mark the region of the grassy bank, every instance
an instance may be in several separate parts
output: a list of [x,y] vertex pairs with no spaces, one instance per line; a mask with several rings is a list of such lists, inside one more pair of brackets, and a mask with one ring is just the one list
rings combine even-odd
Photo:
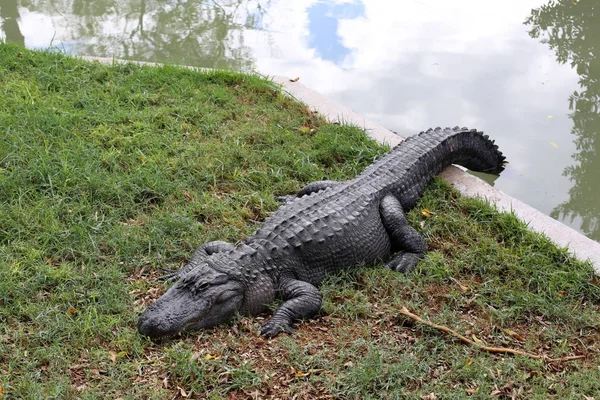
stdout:
[[[0,44],[0,385],[0,398],[292,398],[490,398],[583,398],[600,393],[600,372],[597,367],[600,290],[591,266],[576,261],[506,213],[502,215],[480,201],[462,198],[440,180],[433,183],[409,219],[426,237],[431,252],[409,278],[380,268],[363,269],[330,279],[322,289],[326,299],[320,317],[299,325],[298,333],[266,342],[257,333],[263,317],[239,319],[226,326],[157,343],[141,338],[134,327],[138,314],[167,287],[155,280],[160,267],[178,268],[202,242],[219,239],[236,243],[254,230],[267,214],[279,207],[275,196],[293,193],[311,180],[352,178],[385,151],[356,128],[329,124],[260,78],[221,72],[201,73],[174,67],[107,66]],[[522,356],[492,355],[463,345],[441,332],[412,323],[397,312],[402,306],[487,344],[510,347],[548,356],[585,355],[585,359],[551,364]]]

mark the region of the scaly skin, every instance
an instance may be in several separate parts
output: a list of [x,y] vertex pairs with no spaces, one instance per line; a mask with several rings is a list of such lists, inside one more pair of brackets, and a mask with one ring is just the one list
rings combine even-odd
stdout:
[[295,199],[290,200],[268,218],[260,229],[238,246],[222,242],[208,242],[195,252],[187,266],[167,277],[179,280],[141,315],[137,327],[142,334],[155,338],[173,335],[180,331],[212,327],[228,320],[237,313],[252,315],[265,311],[267,305],[277,297],[284,300],[270,320],[262,326],[260,334],[270,338],[282,332],[292,332],[293,321],[314,317],[321,305],[321,296],[317,288],[325,276],[361,265],[385,262],[387,267],[399,272],[409,273],[422,257],[426,249],[422,237],[407,223],[404,213],[414,207],[430,179],[451,164],[459,164],[476,171],[498,173],[503,169],[504,158],[492,141],[480,132],[459,127],[430,130],[408,138],[354,179],[343,182],[324,181],[309,183]]

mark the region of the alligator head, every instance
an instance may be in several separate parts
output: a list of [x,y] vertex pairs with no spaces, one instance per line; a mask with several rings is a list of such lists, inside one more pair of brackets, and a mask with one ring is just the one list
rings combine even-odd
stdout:
[[161,297],[150,306],[140,317],[138,321],[138,329],[141,334],[154,338],[159,338],[173,335],[184,330],[192,330],[213,327],[230,319],[241,309],[244,297],[243,285],[237,280],[222,272],[216,271],[206,263],[202,263],[187,273]]

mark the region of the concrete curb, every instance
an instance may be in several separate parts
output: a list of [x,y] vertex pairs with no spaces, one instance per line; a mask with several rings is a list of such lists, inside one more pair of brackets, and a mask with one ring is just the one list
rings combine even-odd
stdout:
[[[441,176],[448,181],[464,195],[472,197],[480,197],[494,204],[502,211],[513,212],[533,230],[544,234],[558,246],[565,247],[580,260],[590,260],[596,272],[600,274],[600,243],[594,241],[534,208],[518,200],[491,186],[484,181],[453,166],[446,169]],[[394,146],[405,138],[394,133],[348,108],[336,103],[329,98],[297,82],[292,82],[289,78],[278,76],[270,78],[292,96],[332,121],[342,122],[362,127],[374,140]],[[158,65],[155,63],[130,61],[117,59],[87,56],[80,56],[81,59],[105,63],[122,62],[132,62],[145,65]],[[203,68],[187,67],[192,69],[207,70]]]

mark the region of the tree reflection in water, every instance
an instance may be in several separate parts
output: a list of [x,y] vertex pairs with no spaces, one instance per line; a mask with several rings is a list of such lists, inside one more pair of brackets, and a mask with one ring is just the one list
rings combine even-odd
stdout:
[[[262,21],[271,0],[226,0],[222,1],[184,0],[159,1],[155,0],[131,0],[127,1],[101,0],[90,1],[86,0],[20,0],[20,6],[51,18],[57,33],[58,47],[63,46],[77,54],[85,54],[155,62],[164,62],[213,68],[223,68],[248,71],[252,69],[254,64],[251,51],[244,43],[244,34],[250,30],[262,30]],[[1,0],[0,4],[13,2],[17,10],[17,0]]]
[[17,0],[0,0],[0,27],[4,35],[5,41],[14,42],[24,46],[25,40],[18,24],[19,14]]
[[579,75],[580,90],[574,92],[569,98],[570,116],[573,122],[572,134],[574,135],[577,152],[572,158],[578,163],[566,168],[563,173],[572,181],[573,186],[569,191],[569,200],[556,207],[551,214],[555,219],[579,221],[581,230],[589,237],[600,242],[600,117],[599,113],[600,91],[600,60],[598,52],[600,48],[600,3],[596,0],[552,0],[547,4],[533,11],[524,24],[530,25],[529,35],[534,38],[542,38],[556,54],[558,62],[563,63],[569,62]]

